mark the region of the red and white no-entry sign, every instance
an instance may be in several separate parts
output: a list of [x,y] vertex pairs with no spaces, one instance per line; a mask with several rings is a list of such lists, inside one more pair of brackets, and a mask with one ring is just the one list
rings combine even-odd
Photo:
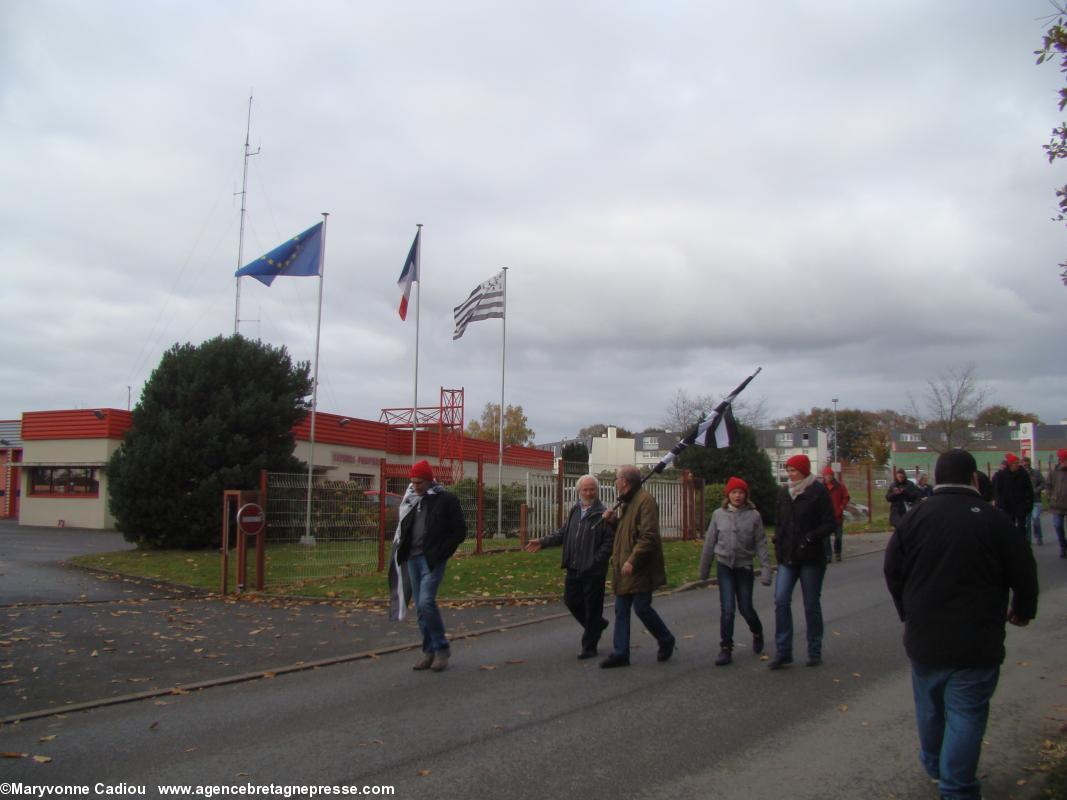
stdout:
[[253,535],[258,534],[265,528],[265,514],[262,508],[256,503],[247,503],[239,508],[237,512],[237,523],[240,530],[246,534]]

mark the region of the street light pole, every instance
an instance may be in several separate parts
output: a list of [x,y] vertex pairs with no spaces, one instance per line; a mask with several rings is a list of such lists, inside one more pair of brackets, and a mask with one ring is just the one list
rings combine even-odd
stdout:
[[833,446],[833,463],[836,465],[838,461],[838,439],[837,416],[837,410],[838,398],[832,398],[833,408],[834,439]]

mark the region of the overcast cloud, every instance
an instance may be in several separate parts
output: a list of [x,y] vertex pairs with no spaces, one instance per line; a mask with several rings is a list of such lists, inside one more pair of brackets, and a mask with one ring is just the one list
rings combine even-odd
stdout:
[[[412,401],[415,318],[399,321],[397,279],[418,223],[423,223],[419,404],[436,405],[439,387],[465,387],[468,420],[500,396],[501,323],[477,322],[453,343],[452,311],[478,283],[509,266],[506,403],[522,405],[540,442],[560,439],[595,421],[641,429],[660,421],[674,392],[723,395],[760,365],[764,371],[746,393],[774,418],[814,406],[903,409],[935,374],[971,361],[996,401],[1034,412],[1050,423],[1067,417],[1063,311],[1066,295],[1055,265],[1067,255],[1067,231],[1050,221],[1064,170],[1047,165],[1041,147],[1057,122],[1058,70],[1033,64],[1051,6],[1046,0],[902,0],[877,6],[845,0],[782,0],[773,4],[590,2],[64,2],[0,0],[0,245],[4,353],[0,361],[0,419],[43,408],[126,407],[170,345],[233,332],[242,157],[249,91],[255,94],[244,261],[250,261],[329,213],[318,408],[365,419]],[[286,348],[299,360],[313,358],[318,281],[312,278],[281,278],[270,288],[243,280],[240,332]]]

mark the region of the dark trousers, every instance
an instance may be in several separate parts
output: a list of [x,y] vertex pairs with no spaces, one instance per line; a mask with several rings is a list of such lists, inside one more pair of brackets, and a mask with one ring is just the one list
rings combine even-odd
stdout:
[[564,588],[564,603],[574,617],[583,628],[582,645],[583,650],[595,650],[607,622],[603,617],[606,574],[592,575],[582,575],[569,568],[566,573]]
[[763,627],[753,604],[754,570],[750,565],[733,568],[718,563],[717,570],[720,598],[720,645],[722,649],[732,650],[734,642],[735,614],[739,611],[753,635],[762,635]]

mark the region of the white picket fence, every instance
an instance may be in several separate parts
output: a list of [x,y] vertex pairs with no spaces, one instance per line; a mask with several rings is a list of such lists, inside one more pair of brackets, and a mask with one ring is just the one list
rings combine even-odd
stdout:
[[[558,475],[553,474],[528,472],[526,478],[527,528],[529,538],[541,537],[557,530],[559,526],[557,491],[559,483]],[[677,481],[650,479],[643,486],[657,501],[659,507],[661,537],[666,538],[681,538],[683,529],[683,485]],[[563,480],[563,506],[565,515],[577,500],[576,484],[580,476],[564,475]],[[600,482],[600,499],[607,506],[612,506],[616,500],[616,491],[613,483]]]

